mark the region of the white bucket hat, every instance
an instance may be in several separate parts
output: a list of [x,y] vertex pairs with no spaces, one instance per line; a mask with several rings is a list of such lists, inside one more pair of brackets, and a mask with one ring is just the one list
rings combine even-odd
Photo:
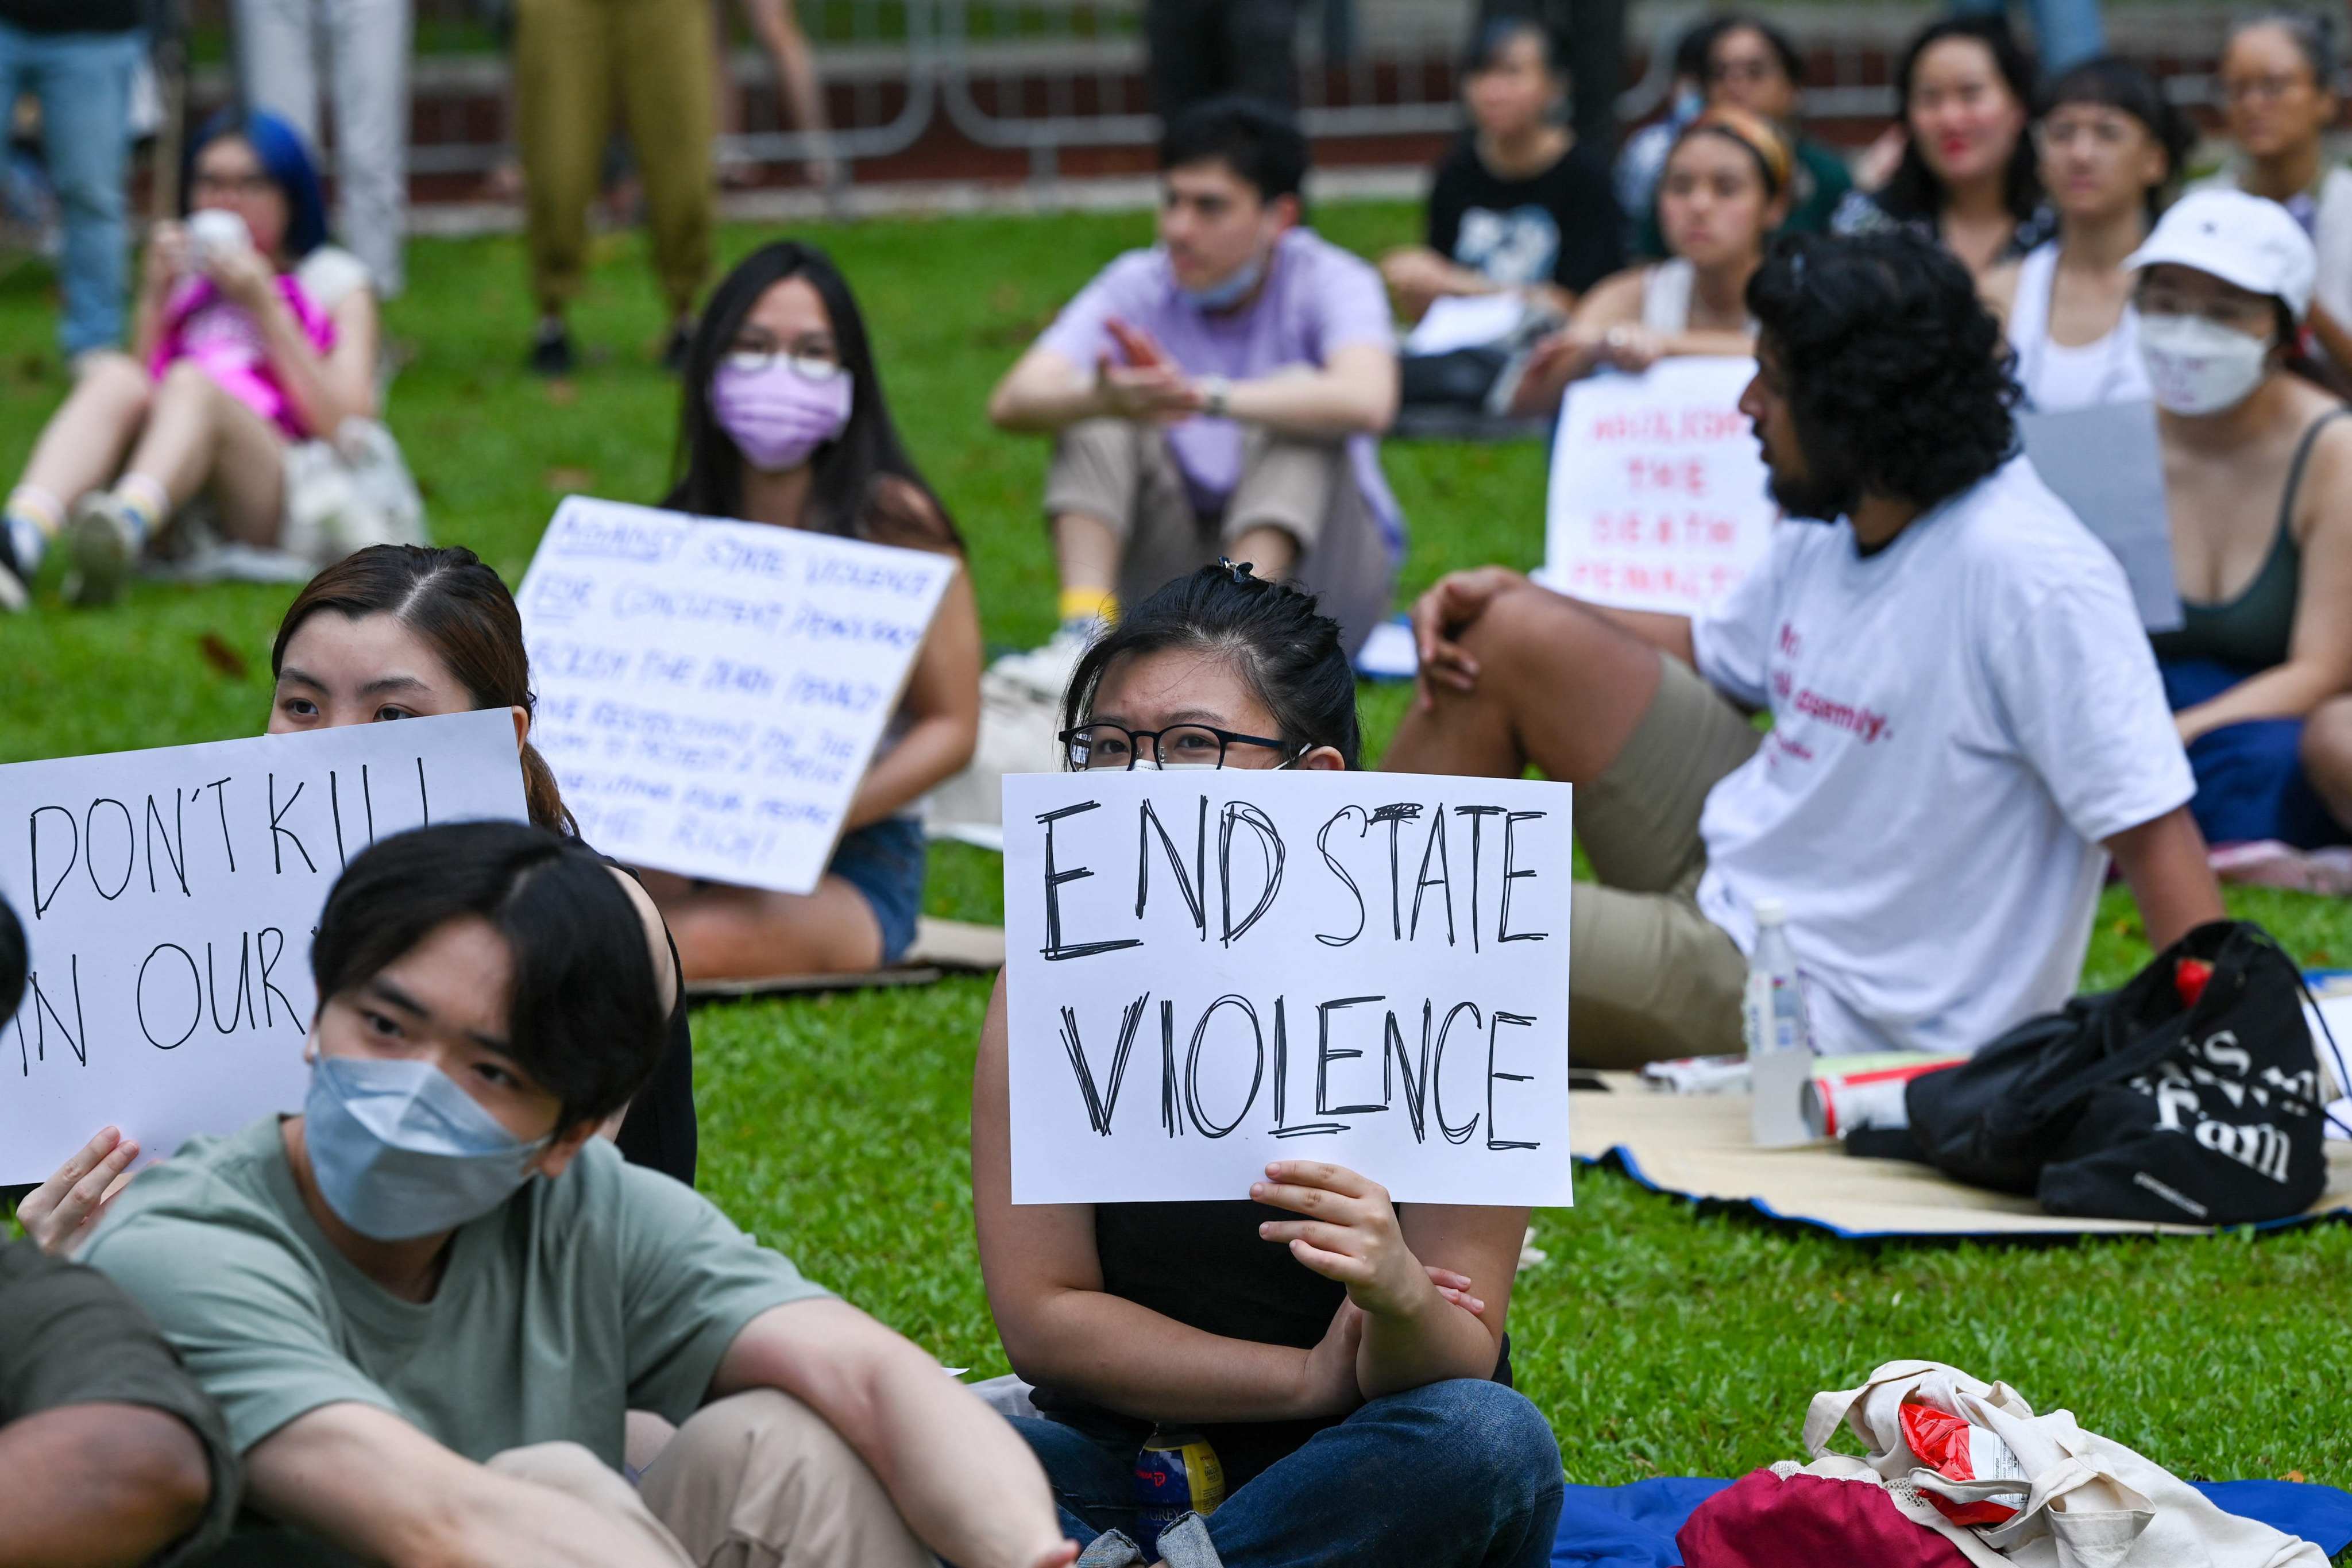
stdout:
[[2298,323],[2306,316],[2315,285],[2317,260],[2312,241],[2294,217],[2278,203],[2237,190],[2208,189],[2190,192],[2165,212],[2144,244],[2124,261],[2126,268],[2136,269],[2164,262],[2201,270],[2242,289],[2284,300]]

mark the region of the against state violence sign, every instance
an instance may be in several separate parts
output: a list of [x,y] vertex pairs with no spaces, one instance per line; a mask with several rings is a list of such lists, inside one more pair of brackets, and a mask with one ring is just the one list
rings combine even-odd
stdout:
[[709,519],[575,496],[562,503],[518,592],[539,700],[534,735],[587,839],[618,859],[693,877],[802,894],[815,889],[870,759],[885,737],[938,604],[960,567],[953,557],[795,530]]
[[1016,1204],[1242,1199],[1270,1160],[1310,1157],[1355,1168],[1405,1202],[1550,1206],[1571,1202],[1568,1086],[1571,789],[1561,784],[1385,773],[1229,771],[1009,775],[1003,783],[1012,1179]]

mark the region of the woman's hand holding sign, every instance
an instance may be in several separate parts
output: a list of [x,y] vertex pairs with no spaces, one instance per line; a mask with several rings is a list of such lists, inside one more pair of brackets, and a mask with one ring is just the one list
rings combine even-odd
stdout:
[[1267,1165],[1267,1181],[1253,1184],[1250,1196],[1258,1202],[1308,1216],[1297,1221],[1267,1221],[1258,1227],[1263,1239],[1286,1244],[1294,1258],[1307,1268],[1347,1286],[1351,1300],[1367,1314],[1405,1317],[1425,1310],[1438,1289],[1403,1239],[1395,1210],[1384,1187],[1344,1167],[1318,1162],[1288,1161]]
[[1425,1245],[1434,1243],[1465,1260],[1477,1258],[1481,1276],[1505,1282],[1493,1310],[1473,1291],[1472,1276],[1422,1261],[1385,1188],[1351,1170],[1320,1162],[1286,1161],[1267,1165],[1266,1181],[1252,1184],[1251,1198],[1307,1217],[1262,1223],[1261,1237],[1286,1245],[1300,1265],[1347,1286],[1349,1294],[1323,1342],[1308,1353],[1309,1383],[1344,1337],[1359,1338],[1354,1364],[1355,1397],[1337,1408],[1447,1377],[1489,1378],[1496,1366],[1517,1242],[1524,1230],[1525,1210],[1423,1206],[1413,1211]]
[[130,1180],[129,1168],[142,1152],[139,1144],[110,1125],[101,1130],[18,1205],[17,1216],[26,1234],[43,1252],[57,1256],[68,1253],[88,1237],[114,1198]]

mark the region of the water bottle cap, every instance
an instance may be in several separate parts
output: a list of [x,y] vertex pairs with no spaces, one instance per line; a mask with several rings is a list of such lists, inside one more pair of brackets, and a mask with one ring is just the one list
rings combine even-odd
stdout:
[[1786,908],[1783,900],[1775,897],[1756,900],[1753,908],[1756,921],[1760,926],[1784,924],[1786,920]]

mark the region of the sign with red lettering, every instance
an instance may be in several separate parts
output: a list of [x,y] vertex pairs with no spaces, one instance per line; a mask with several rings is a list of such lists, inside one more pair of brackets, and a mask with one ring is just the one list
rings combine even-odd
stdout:
[[1538,579],[1556,590],[1601,605],[1692,615],[1717,603],[1763,560],[1778,510],[1766,494],[1767,476],[1748,420],[1738,409],[1738,396],[1755,370],[1751,360],[1711,357],[1664,359],[1643,375],[1601,375],[1574,384],[1564,401],[1550,469],[1546,562]]

